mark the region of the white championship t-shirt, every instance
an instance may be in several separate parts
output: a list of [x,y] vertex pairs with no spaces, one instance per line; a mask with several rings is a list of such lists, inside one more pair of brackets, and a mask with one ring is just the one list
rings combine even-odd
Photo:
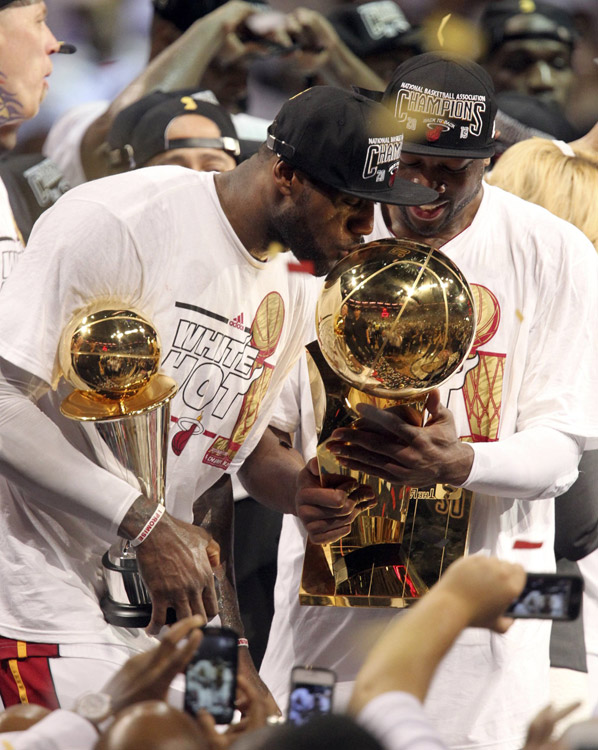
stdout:
[[[477,335],[472,352],[460,371],[441,389],[442,400],[454,414],[460,438],[481,442],[496,441],[531,427],[542,426],[581,436],[598,437],[598,351],[588,335],[598,324],[598,259],[590,242],[576,228],[539,208],[499,189],[485,186],[482,202],[471,226],[441,248],[461,269],[473,288],[478,317]],[[548,701],[548,646],[550,623],[538,621],[518,622],[503,636],[479,629],[467,629],[441,664],[425,705],[443,738],[454,748],[481,747],[497,750],[514,750],[521,747],[527,721]],[[281,706],[286,704],[291,666],[307,664],[334,669],[338,675],[337,696],[339,705],[346,702],[356,673],[378,633],[400,614],[395,610],[299,606],[298,594],[306,536],[296,517],[284,518],[279,550],[274,619],[261,674]],[[555,565],[553,552],[554,518],[553,498],[523,500],[477,494],[471,520],[470,551],[521,563],[527,570],[552,571]],[[369,239],[390,236],[377,210],[375,232]],[[279,409],[287,428],[292,407]]]
[[[167,510],[178,518],[191,522],[193,501],[226,471],[234,471],[253,449],[268,423],[276,396],[303,347],[312,318],[314,302],[308,276],[287,272],[284,256],[262,263],[247,253],[221,209],[212,175],[176,167],[154,167],[85,184],[67,194],[38,221],[25,253],[0,296],[0,351],[5,359],[51,384],[58,378],[57,353],[61,334],[75,313],[91,303],[102,301],[102,306],[138,310],[155,325],[162,342],[162,372],[174,378],[180,387],[171,407],[166,496]],[[67,643],[143,643],[143,636],[107,626],[98,607],[100,558],[114,538],[115,520],[139,492],[104,472],[90,474],[83,460],[77,480],[82,503],[92,509],[79,518],[60,509],[60,502],[39,487],[25,490],[1,476],[0,553],[3,583],[0,589],[0,635],[22,640]],[[45,396],[40,405],[70,443],[90,455],[77,424],[60,416],[58,403],[72,389],[61,380],[57,391]],[[44,448],[32,433],[29,437],[32,455],[41,455]],[[65,470],[58,464],[50,469],[60,483]]]

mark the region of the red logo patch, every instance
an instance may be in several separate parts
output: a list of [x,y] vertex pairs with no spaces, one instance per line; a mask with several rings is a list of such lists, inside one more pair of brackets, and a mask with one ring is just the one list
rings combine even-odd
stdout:
[[440,137],[440,136],[443,131],[442,125],[437,125],[435,128],[429,129],[426,133],[426,139],[429,141],[437,141]]

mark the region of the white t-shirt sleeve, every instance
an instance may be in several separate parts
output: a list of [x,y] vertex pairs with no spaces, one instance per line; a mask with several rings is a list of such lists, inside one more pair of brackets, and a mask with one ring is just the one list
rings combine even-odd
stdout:
[[578,465],[583,449],[583,441],[546,427],[536,427],[513,435],[501,441],[470,444],[474,451],[474,460],[470,474],[463,487],[483,494],[531,500],[558,496],[571,487],[578,475]]
[[[32,234],[30,244],[0,294],[0,350],[5,361],[49,385],[58,381],[59,373],[57,354],[62,333],[74,314],[91,303],[106,300],[106,306],[134,306],[142,284],[143,271],[132,239],[124,227],[104,209],[85,201],[59,202],[42,217]],[[43,497],[46,503],[94,523],[106,540],[111,543],[126,511],[139,493],[125,481],[100,468],[74,449],[49,418],[36,408],[25,388],[12,386],[4,368],[0,430],[0,458],[3,473],[31,491],[32,497]],[[60,253],[64,246],[74,249],[69,253]]]
[[14,384],[20,371],[0,359],[0,471],[6,477],[28,491],[31,499],[41,505],[69,513],[93,526],[95,533],[110,544],[115,541],[118,529],[128,509],[141,492],[93,463],[72,446],[55,424],[44,415],[32,400],[34,383],[21,386]]
[[598,440],[598,351],[589,332],[595,331],[598,324],[598,259],[594,248],[587,238],[572,225],[556,220],[556,225],[543,227],[535,241],[538,248],[534,270],[538,299],[535,317],[531,324],[525,362],[525,373],[518,398],[517,432],[538,426],[549,427],[567,434],[587,437],[586,449],[591,449]]
[[108,101],[96,101],[86,103],[70,109],[52,125],[42,149],[44,155],[50,158],[57,165],[71,187],[75,187],[87,181],[81,159],[81,144],[88,127],[101,115],[105,112],[108,106]]
[[73,712],[62,710],[56,710],[26,731],[5,733],[0,733],[0,746],[4,750],[93,750],[99,737],[97,731],[90,722]]
[[411,694],[397,691],[393,691],[378,696],[365,706],[357,717],[358,723],[371,733],[387,750],[446,750],[447,746],[432,725],[424,710],[422,704]]

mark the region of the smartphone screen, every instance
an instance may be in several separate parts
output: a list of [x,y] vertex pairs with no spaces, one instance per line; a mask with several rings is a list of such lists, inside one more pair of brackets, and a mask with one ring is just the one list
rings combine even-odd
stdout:
[[333,692],[335,680],[335,674],[330,670],[326,669],[295,667],[292,672],[291,687],[287,716],[288,723],[301,726],[314,717],[326,714],[332,711]]
[[528,573],[526,584],[521,594],[510,606],[505,614],[515,618],[570,620],[576,619],[580,611],[583,589],[583,579],[579,576],[542,573]]
[[185,710],[194,717],[201,708],[207,710],[214,718],[217,724],[229,724],[233,718],[236,688],[237,661],[238,649],[238,636],[233,630],[226,628],[213,628],[207,627],[203,630],[204,636],[192,660],[186,669]]

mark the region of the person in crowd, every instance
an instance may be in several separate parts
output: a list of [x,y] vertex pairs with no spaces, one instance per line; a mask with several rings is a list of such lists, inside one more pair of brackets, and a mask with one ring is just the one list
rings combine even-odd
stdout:
[[[374,89],[380,80],[340,40],[332,29],[333,39],[322,41],[323,33],[309,12],[283,17],[285,22],[251,32],[249,19],[268,15],[262,5],[235,0],[229,2],[197,0],[191,2],[155,0],[151,37],[150,61],[146,69],[111,102],[89,102],[68,112],[53,125],[44,146],[44,152],[57,164],[72,186],[109,174],[111,170],[104,146],[108,132],[118,112],[143,96],[157,89],[172,90],[199,86],[212,90],[220,103],[233,114],[233,121],[241,139],[252,143],[250,154],[264,141],[270,120],[248,115],[242,110],[246,96],[248,65],[255,59],[272,54],[280,55],[287,47],[295,65],[310,71],[315,66],[324,75],[327,83],[349,87],[353,84]],[[301,45],[313,44],[320,49],[314,60],[313,52],[302,52]],[[306,87],[301,85],[293,94]]]
[[[60,46],[45,22],[47,12],[45,2],[20,2],[16,0],[1,0],[0,5],[0,68],[2,72],[0,82],[0,152],[3,157],[15,147],[19,127],[23,122],[36,116],[48,87],[47,80],[52,71],[51,55],[59,51]],[[0,178],[0,289],[22,252],[24,244],[22,234],[16,222],[4,182]]]
[[497,92],[517,92],[535,97],[561,113],[565,113],[574,80],[572,65],[572,54],[578,37],[573,18],[566,10],[548,3],[523,0],[509,0],[505,2],[490,2],[484,9],[480,22],[481,31],[486,35],[487,49],[480,62],[491,75]]
[[154,92],[132,104],[119,113],[108,135],[107,141],[110,147],[110,157],[118,172],[123,170],[123,163],[128,168],[165,165],[178,165],[199,171],[229,171],[238,164],[241,148],[231,116],[206,93],[187,89],[174,92]]
[[327,18],[344,43],[361,59],[385,82],[389,80],[398,64],[409,57],[422,52],[420,34],[418,29],[412,27],[398,3],[386,0],[375,0],[357,5],[342,4],[328,13]]
[[[433,203],[413,208],[380,208],[371,238],[394,237],[410,239],[438,247],[460,267],[476,295],[479,331],[462,373],[428,396],[426,425],[417,428],[400,406],[386,411],[363,405],[357,407],[361,418],[356,429],[336,431],[329,446],[343,467],[401,485],[421,487],[443,483],[472,490],[476,495],[470,523],[469,550],[520,562],[527,570],[554,571],[554,497],[566,491],[576,479],[581,451],[598,436],[594,399],[596,351],[587,347],[587,330],[593,330],[598,314],[596,306],[597,260],[593,247],[580,231],[538,207],[482,183],[484,170],[494,150],[495,101],[492,81],[481,67],[466,60],[431,53],[415,57],[398,67],[382,99],[396,117],[404,135],[399,174],[417,184],[435,188],[440,196]],[[425,704],[450,747],[520,748],[527,723],[548,698],[548,622],[519,622],[505,635],[465,632],[445,657]],[[317,663],[335,670],[339,678],[337,696],[341,702],[348,694],[365,648],[395,615],[392,610],[299,606],[298,595],[306,536],[293,518],[284,518],[275,617],[261,674],[280,704],[288,691],[285,669],[296,663]],[[315,461],[307,465],[316,473]]]
[[[287,102],[270,129],[268,141],[255,156],[228,173],[203,173],[171,166],[139,170],[93,182],[69,192],[37,222],[27,251],[0,297],[2,356],[2,488],[5,583],[0,590],[0,629],[3,660],[19,665],[18,684],[35,693],[29,668],[40,667],[46,679],[32,702],[67,707],[83,685],[99,685],[132,652],[146,649],[165,622],[169,606],[181,618],[196,612],[211,618],[218,612],[208,534],[192,524],[194,501],[224,475],[244,465],[240,476],[248,492],[276,482],[276,507],[308,517],[315,511],[334,529],[338,517],[353,513],[369,492],[339,476],[334,489],[323,489],[302,463],[290,460],[286,444],[267,429],[275,400],[307,337],[313,314],[312,277],[287,272],[281,249],[288,249],[321,276],[373,229],[373,201],[425,202],[435,199],[435,191],[395,177],[400,145],[397,123],[382,106],[356,94],[332,87],[316,87]],[[153,322],[163,342],[162,369],[176,379],[180,388],[172,403],[165,513],[156,521],[156,506],[137,489],[94,463],[80,433],[58,413],[61,401],[72,389],[55,368],[62,335],[72,318],[99,304],[139,310]],[[106,624],[98,603],[103,588],[97,577],[102,555],[117,538],[137,540],[137,562],[153,603],[149,633]],[[4,668],[3,700],[15,703],[15,676]]]

